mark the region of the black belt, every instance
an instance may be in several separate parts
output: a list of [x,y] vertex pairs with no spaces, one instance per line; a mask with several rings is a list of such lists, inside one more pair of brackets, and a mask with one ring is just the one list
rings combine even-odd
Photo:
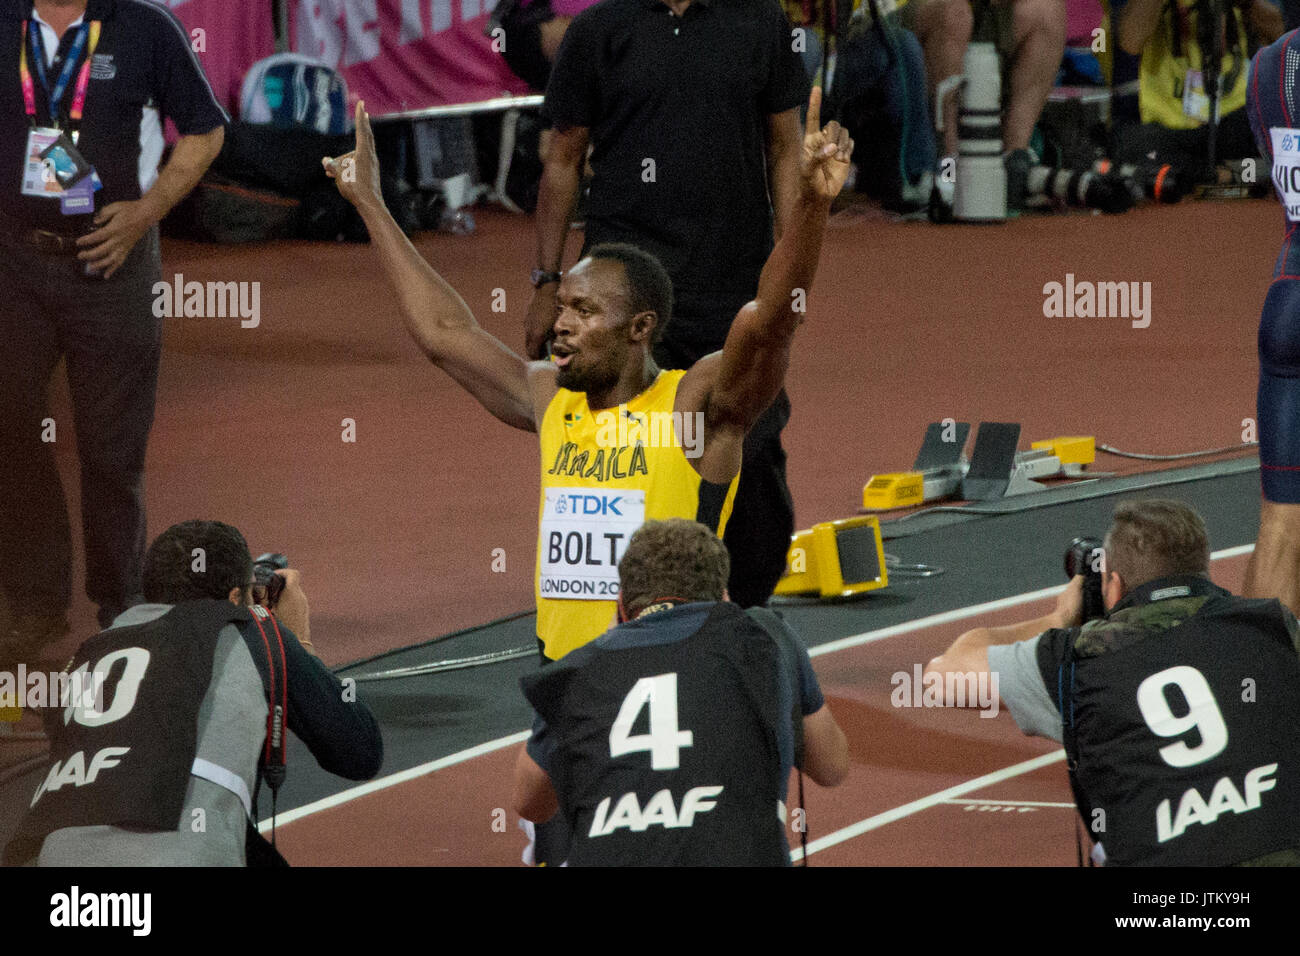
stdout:
[[34,229],[19,234],[19,238],[23,245],[29,246],[46,255],[61,256],[74,256],[82,250],[77,244],[78,236],[66,235],[40,229]]

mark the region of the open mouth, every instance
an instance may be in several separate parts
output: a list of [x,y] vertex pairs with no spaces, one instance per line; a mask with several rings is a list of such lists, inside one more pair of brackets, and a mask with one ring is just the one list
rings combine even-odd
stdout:
[[565,347],[552,347],[552,358],[556,366],[560,368],[564,368],[570,364],[574,358],[575,352]]

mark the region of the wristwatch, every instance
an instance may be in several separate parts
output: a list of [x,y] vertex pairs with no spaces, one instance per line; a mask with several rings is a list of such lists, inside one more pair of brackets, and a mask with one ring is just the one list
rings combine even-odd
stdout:
[[531,281],[534,288],[539,289],[544,285],[555,282],[559,282],[563,275],[563,271],[558,271],[552,272],[539,269],[534,269],[531,273]]

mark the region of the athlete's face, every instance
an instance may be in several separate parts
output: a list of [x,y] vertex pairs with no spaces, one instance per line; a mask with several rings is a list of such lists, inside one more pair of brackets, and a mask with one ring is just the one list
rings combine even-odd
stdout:
[[557,384],[566,389],[591,393],[614,387],[631,359],[640,360],[649,342],[648,333],[653,327],[653,315],[630,315],[623,266],[618,261],[584,259],[565,275],[557,293],[557,314],[552,351],[558,369]]

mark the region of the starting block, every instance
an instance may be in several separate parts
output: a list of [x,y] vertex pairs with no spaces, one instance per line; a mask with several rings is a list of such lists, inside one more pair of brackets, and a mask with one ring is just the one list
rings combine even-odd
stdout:
[[888,581],[879,520],[874,516],[865,516],[815,524],[812,529],[795,533],[787,558],[787,569],[774,591],[779,595],[815,594],[824,598],[850,596],[885,587]]
[[951,496],[957,492],[970,465],[962,455],[971,427],[967,422],[929,423],[921,448],[910,472],[890,473],[873,476],[863,490],[863,507],[869,510],[890,510],[918,505],[928,501]]
[[863,507],[867,510],[896,510],[950,497],[973,501],[991,500],[1045,489],[1037,480],[1050,477],[1083,477],[1085,467],[1095,461],[1095,439],[1091,436],[1065,436],[1033,442],[1029,451],[1016,451],[1021,436],[1019,423],[980,423],[971,460],[964,459],[962,452],[970,429],[969,424],[950,421],[930,424],[912,471],[873,476],[863,489]]
[[1068,436],[1033,442],[1029,451],[1017,451],[1021,426],[1017,423],[981,423],[969,469],[961,484],[961,498],[970,501],[990,500],[1044,490],[1038,479],[1050,477],[1082,477],[1085,467],[1095,461],[1095,439],[1090,436]]

